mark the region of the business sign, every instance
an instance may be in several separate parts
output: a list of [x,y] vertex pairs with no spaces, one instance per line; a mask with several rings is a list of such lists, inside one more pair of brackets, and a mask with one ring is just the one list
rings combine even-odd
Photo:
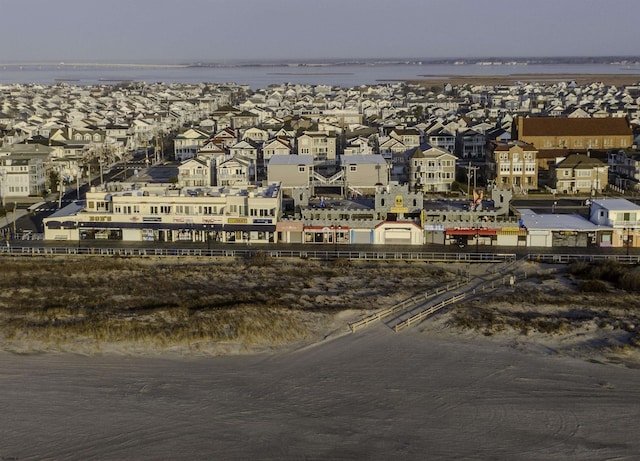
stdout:
[[245,224],[248,222],[247,219],[248,218],[228,218],[228,223],[231,224]]
[[272,219],[254,219],[253,222],[255,224],[270,224],[272,223]]

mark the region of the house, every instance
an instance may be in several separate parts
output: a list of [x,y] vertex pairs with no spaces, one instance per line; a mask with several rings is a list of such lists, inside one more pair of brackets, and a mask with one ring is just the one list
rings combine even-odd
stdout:
[[265,130],[255,127],[251,127],[246,129],[242,135],[242,140],[249,140],[258,145],[262,145],[266,141],[269,139],[269,133]]
[[250,159],[238,156],[230,159],[223,162],[216,166],[216,185],[224,187],[237,187],[246,186],[252,183],[255,179],[256,171],[253,159]]
[[340,161],[345,180],[346,192],[352,196],[367,195],[372,195],[381,186],[386,186],[389,182],[389,167],[387,161],[379,155],[375,154],[362,154],[356,155],[342,156]]
[[439,147],[453,153],[455,152],[456,144],[456,131],[446,127],[441,127],[441,128],[430,131],[427,134],[427,140],[428,144],[434,147]]
[[536,148],[530,144],[519,141],[511,141],[497,143],[487,156],[486,166],[487,168],[486,173],[487,179],[494,182],[495,186],[504,189],[510,189],[522,192],[538,189],[538,169],[537,156],[538,152]]
[[226,148],[230,147],[238,142],[238,137],[235,131],[231,127],[226,127],[217,132],[212,136],[211,141],[217,144]]
[[608,182],[608,172],[609,166],[600,160],[583,154],[571,154],[557,164],[554,169],[554,188],[561,193],[588,194],[593,194],[601,192],[606,189]]
[[484,158],[485,154],[484,150],[486,143],[486,138],[484,134],[471,128],[469,128],[459,132],[456,138],[456,148],[455,153],[460,158],[467,159],[471,158],[472,159]]
[[176,160],[183,161],[196,156],[200,147],[202,147],[209,139],[209,135],[201,130],[193,128],[191,128],[174,137],[174,155]]
[[404,144],[407,148],[411,148],[416,147],[420,145],[422,141],[422,136],[421,132],[417,129],[413,127],[409,127],[407,128],[394,128],[389,134],[389,136],[396,139]]
[[291,155],[292,151],[291,147],[288,141],[280,138],[275,138],[266,142],[263,146],[263,159],[266,167],[268,165],[271,158],[277,155]]
[[627,249],[640,246],[640,206],[632,202],[625,199],[593,199],[590,205],[590,221],[601,226],[607,226],[611,229],[610,233],[602,234],[599,242],[601,246],[609,246],[626,248]]
[[388,161],[392,160],[393,154],[403,153],[408,150],[408,146],[403,143],[395,138],[390,137],[386,139],[380,139],[380,143],[379,148],[380,155]]
[[299,155],[313,155],[315,163],[336,163],[337,155],[337,139],[334,133],[326,132],[320,132],[308,131],[297,138],[297,149]]
[[312,182],[314,167],[313,157],[310,155],[275,155],[270,158],[267,172],[268,182],[280,182],[284,195],[291,195],[294,188],[303,188],[310,189]]
[[609,170],[614,178],[615,184],[619,187],[630,190],[637,189],[640,182],[640,152],[636,149],[620,149],[608,152],[608,160]]
[[182,162],[178,167],[178,185],[185,188],[192,187],[209,187],[213,185],[211,180],[212,178],[211,169],[207,162],[198,158],[193,158]]
[[442,148],[425,145],[421,147],[417,147],[408,154],[408,161],[410,166],[409,183],[412,190],[426,192],[449,192],[455,179],[455,174],[456,158],[453,154]]

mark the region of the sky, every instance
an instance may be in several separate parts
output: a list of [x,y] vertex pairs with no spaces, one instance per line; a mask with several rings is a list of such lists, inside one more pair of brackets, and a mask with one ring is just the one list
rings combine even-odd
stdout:
[[2,23],[0,30],[0,62],[132,62],[165,63],[221,62],[232,60],[364,59],[472,57],[640,56],[640,0],[282,0],[55,0],[0,0]]

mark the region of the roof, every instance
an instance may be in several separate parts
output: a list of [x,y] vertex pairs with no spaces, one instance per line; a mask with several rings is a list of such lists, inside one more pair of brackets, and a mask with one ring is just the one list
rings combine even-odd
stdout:
[[593,231],[607,227],[600,226],[593,223],[581,215],[575,214],[538,214],[530,209],[519,209],[517,210],[521,215],[522,225],[529,230],[570,231]]
[[591,201],[593,205],[609,210],[634,211],[640,210],[640,206],[628,200],[624,199],[595,199]]
[[540,136],[584,136],[609,135],[632,136],[632,131],[626,118],[620,117],[584,118],[566,118],[544,117],[520,118],[519,131],[520,129],[519,137]]
[[314,165],[314,159],[312,155],[273,155],[269,160],[269,165]]
[[356,154],[354,155],[347,155],[341,156],[341,165],[366,164],[387,164],[386,160],[379,154]]
[[562,168],[585,169],[591,169],[595,167],[603,167],[608,166],[607,164],[598,159],[593,158],[589,156],[580,154],[573,154],[566,157],[566,158],[556,165],[556,168]]

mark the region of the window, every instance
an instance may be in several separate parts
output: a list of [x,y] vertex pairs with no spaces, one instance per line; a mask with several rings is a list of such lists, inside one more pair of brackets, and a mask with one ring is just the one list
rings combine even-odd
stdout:
[[357,171],[357,166],[355,165],[350,165],[350,166],[349,170],[353,172]]

